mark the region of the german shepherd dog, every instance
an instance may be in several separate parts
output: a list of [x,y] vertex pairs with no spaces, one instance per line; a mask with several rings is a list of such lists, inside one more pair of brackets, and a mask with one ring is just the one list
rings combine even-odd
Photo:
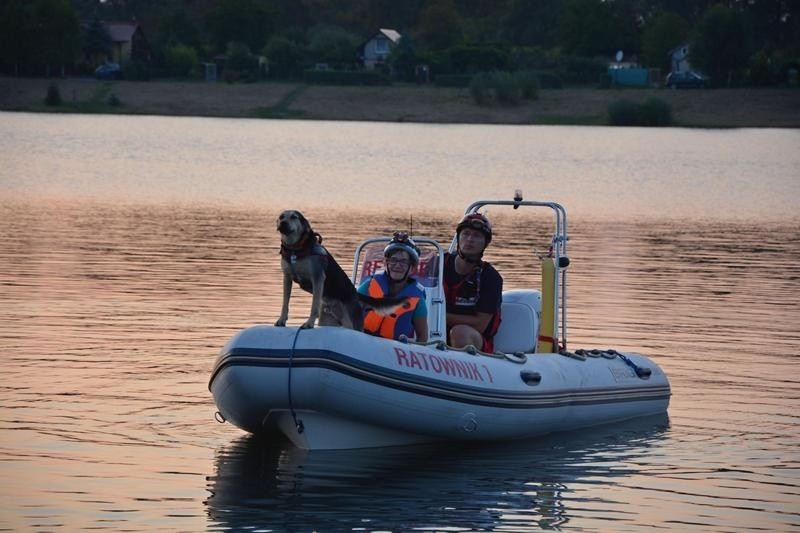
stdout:
[[281,313],[274,326],[284,327],[288,318],[290,300],[293,282],[297,282],[302,289],[312,294],[312,302],[309,318],[299,327],[304,329],[313,328],[318,318],[320,326],[339,326],[361,331],[363,327],[363,309],[359,302],[363,302],[380,314],[387,314],[402,304],[408,305],[408,298],[375,298],[360,294],[331,254],[321,245],[322,237],[311,229],[311,225],[302,213],[296,210],[284,210],[277,219],[277,229],[281,236],[281,265],[283,273],[283,299]]

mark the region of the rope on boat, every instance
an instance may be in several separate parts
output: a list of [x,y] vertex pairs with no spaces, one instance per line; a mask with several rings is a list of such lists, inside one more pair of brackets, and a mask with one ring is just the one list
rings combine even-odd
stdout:
[[626,356],[624,354],[620,353],[612,349],[608,352],[615,354],[634,370],[637,376],[642,379],[646,379],[650,377],[652,373],[652,369],[638,366]]
[[517,352],[513,353],[502,353],[502,356],[507,360],[511,362],[519,364],[523,364],[527,362],[527,355],[522,352]]
[[586,349],[577,349],[574,353],[564,350],[559,352],[561,355],[584,361],[589,357],[594,358],[603,358],[611,360],[617,358],[621,359],[624,363],[633,369],[639,379],[648,379],[652,374],[652,369],[638,366],[629,358],[623,354],[613,349],[602,350],[598,349],[584,350]]
[[496,352],[492,353],[484,352],[478,349],[473,345],[468,345],[462,348],[457,348],[447,345],[443,340],[433,340],[424,343],[410,340],[407,336],[401,334],[397,340],[406,344],[415,344],[419,346],[429,347],[432,346],[436,349],[442,351],[450,351],[463,352],[475,356],[486,356],[495,358],[504,359],[517,364],[523,364],[527,362],[527,355],[522,352],[507,353],[501,352]]
[[296,331],[289,358],[288,378],[287,380],[288,400],[291,414],[298,434],[303,434],[304,428],[302,420],[298,420],[296,413],[293,406],[292,397],[292,379],[293,359],[295,352],[295,348],[301,329],[299,326]]

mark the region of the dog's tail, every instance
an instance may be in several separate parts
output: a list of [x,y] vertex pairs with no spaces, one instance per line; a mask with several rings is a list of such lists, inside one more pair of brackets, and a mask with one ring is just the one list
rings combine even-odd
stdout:
[[384,316],[388,315],[399,306],[407,307],[410,306],[409,297],[391,297],[377,298],[366,295],[360,293],[356,293],[359,301],[366,307],[370,308],[380,315]]

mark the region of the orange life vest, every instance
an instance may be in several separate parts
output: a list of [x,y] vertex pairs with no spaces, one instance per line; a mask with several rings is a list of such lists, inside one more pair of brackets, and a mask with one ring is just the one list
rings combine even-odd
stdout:
[[[399,305],[388,315],[380,315],[371,309],[367,309],[364,318],[364,332],[386,338],[397,339],[402,333],[410,338],[414,336],[413,315],[420,298],[424,298],[424,291],[418,283],[411,281],[399,293],[392,296],[400,297],[404,296],[408,298],[407,304]],[[389,277],[384,273],[377,273],[371,280],[368,288],[370,297],[381,298],[388,296],[389,288]]]

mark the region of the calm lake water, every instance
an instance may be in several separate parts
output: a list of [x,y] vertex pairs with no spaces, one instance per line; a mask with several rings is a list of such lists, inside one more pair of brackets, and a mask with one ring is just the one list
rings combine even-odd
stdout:
[[[98,530],[413,531],[645,530],[788,531],[800,529],[800,136],[797,130],[666,130],[569,127],[453,126],[0,113],[0,345],[4,358],[0,416],[0,529],[46,531]],[[510,198],[517,187],[530,199],[558,201],[568,209],[569,235],[569,347],[611,347],[647,353],[667,372],[674,390],[668,416],[514,443],[476,446],[452,445],[308,453],[263,442],[216,420],[207,382],[217,350],[238,329],[278,317],[280,292],[275,216],[285,207],[304,210],[340,262],[347,265],[359,240],[402,228],[447,242],[460,213],[473,199]],[[534,247],[544,251],[551,231],[544,218],[499,209],[489,213],[498,228],[488,257],[505,276],[507,288],[538,285],[538,273],[519,269]],[[298,324],[310,300],[298,295],[290,322]]]

